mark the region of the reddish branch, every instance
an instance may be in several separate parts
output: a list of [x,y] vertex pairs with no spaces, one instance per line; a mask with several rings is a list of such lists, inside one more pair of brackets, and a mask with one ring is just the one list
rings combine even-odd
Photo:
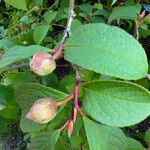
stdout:
[[74,96],[72,92],[68,97],[63,100],[59,102],[57,102],[57,106],[61,106],[66,103],[73,99]]

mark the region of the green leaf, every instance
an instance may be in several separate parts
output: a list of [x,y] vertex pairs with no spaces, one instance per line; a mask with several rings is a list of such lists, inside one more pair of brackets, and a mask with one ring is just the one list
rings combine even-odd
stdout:
[[48,52],[49,50],[50,49],[41,46],[35,45],[31,45],[33,46],[26,46],[28,47],[20,46],[15,46],[9,50],[5,53],[0,61],[0,69],[1,69],[14,63],[23,59],[29,58],[29,57],[38,52]]
[[72,146],[74,147],[72,148],[79,149],[82,143],[83,143],[83,140],[80,136],[74,135],[70,137],[70,141]]
[[[136,15],[140,13],[140,9],[138,9],[136,8],[140,6],[138,5],[134,5],[136,6],[128,6],[116,8],[111,14],[108,19],[108,21],[109,23],[116,19],[120,19],[118,20],[123,19],[137,20],[138,15]],[[140,7],[141,9],[141,6]]]
[[8,38],[0,40],[0,49],[4,50],[6,52],[7,51],[14,46],[22,44],[18,41],[19,40]]
[[136,140],[129,137],[127,137],[127,150],[144,150],[144,148],[141,143]]
[[95,3],[94,5],[94,9],[95,8],[100,10],[103,9],[103,5],[100,3]]
[[78,27],[82,25],[82,24],[79,20],[75,19],[74,19],[71,26],[71,31],[73,31]]
[[7,86],[0,85],[0,107],[4,109],[1,109],[0,112],[0,116],[4,117],[2,118],[11,119],[17,119],[18,117],[18,107],[15,101],[14,92],[15,91],[11,88]]
[[18,9],[27,10],[26,4],[26,0],[4,0],[7,4],[12,6]]
[[36,20],[34,19],[30,19],[28,15],[26,15],[22,17],[19,21],[19,22],[27,24],[31,23]]
[[126,140],[126,138],[123,132],[118,128],[108,126],[96,123],[96,122],[91,121],[92,123],[92,124],[86,121],[87,120],[82,120],[84,121],[84,124],[89,145],[90,149],[91,150],[126,150],[127,145]]
[[44,18],[47,23],[51,23],[55,18],[57,15],[57,11],[53,12],[55,11],[48,11],[50,12],[46,12],[44,15]]
[[150,148],[150,129],[148,129],[145,134],[145,140]]
[[86,69],[92,70],[96,72],[111,76],[118,77],[123,79],[134,80],[144,77],[145,77],[148,71],[147,57],[146,56],[145,51],[139,43],[130,35],[121,29],[117,27],[109,26],[104,24],[98,23],[94,23],[96,24],[89,24],[78,27],[72,34],[72,36],[67,40],[64,49],[65,47],[65,59]]
[[59,90],[61,90],[63,92],[69,92],[67,90],[67,86],[71,85],[72,86],[73,85],[74,87],[75,78],[75,74],[69,74],[65,76],[60,80],[59,86]]
[[59,80],[56,74],[52,73],[46,76],[42,77],[42,79],[41,83],[52,88],[57,89],[58,89],[59,85]]
[[12,72],[4,75],[6,76],[3,78],[3,85],[4,85],[8,86],[6,85],[17,84],[27,83],[34,82],[35,81],[34,76],[34,75],[29,72],[28,73],[26,72],[27,73],[23,72],[19,73],[21,72],[17,73],[19,72]]
[[30,132],[38,130],[45,128],[45,125],[42,125],[38,123],[31,121],[25,118],[25,116],[35,101],[40,98],[46,97],[50,97],[55,100],[57,101],[61,100],[67,96],[67,95],[61,92],[45,86],[38,84],[31,83],[28,83],[24,84],[16,85],[14,86],[15,90],[15,96],[17,101],[19,105],[22,110],[22,114],[20,124],[21,130],[24,132]]
[[41,44],[43,40],[46,36],[48,32],[49,28],[49,25],[47,24],[41,24],[43,25],[39,25],[35,27],[33,35],[34,37],[34,39],[37,44]]
[[85,89],[85,93],[83,99],[83,106],[85,110],[90,116],[96,120],[105,124],[113,126],[122,127],[133,125],[143,120],[150,115],[150,95],[149,91],[138,85],[132,83],[120,81],[95,81],[87,83],[86,83],[81,86]]
[[[10,120],[5,119],[0,116],[0,128],[3,130],[0,130],[0,135],[4,133],[7,133],[9,130],[9,126],[8,125],[10,124]],[[1,147],[0,148],[2,150],[3,150]]]
[[60,135],[60,131],[59,130],[55,130],[55,131],[48,132],[44,132],[40,134],[36,137],[32,139],[31,138],[31,142],[28,146],[28,150],[54,150],[55,144],[56,144],[58,139]]
[[93,8],[91,7],[93,6],[88,3],[83,3],[85,4],[81,4],[79,7],[81,10],[87,14],[90,14],[91,13]]

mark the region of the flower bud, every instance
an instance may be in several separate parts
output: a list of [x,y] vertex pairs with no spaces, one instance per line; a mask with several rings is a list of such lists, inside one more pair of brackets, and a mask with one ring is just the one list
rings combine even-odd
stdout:
[[35,122],[42,123],[40,124],[46,123],[52,120],[56,114],[57,112],[57,104],[53,99],[49,98],[42,98],[35,102],[26,116],[26,118],[27,118]]
[[70,118],[68,124],[68,136],[70,139],[71,134],[72,136],[73,128],[73,122],[72,118]]
[[56,68],[56,64],[54,59],[49,53],[39,52],[40,53],[36,53],[35,56],[34,54],[32,60],[30,62],[30,67],[31,71],[32,71],[36,74],[41,75],[39,76],[44,76],[49,74]]

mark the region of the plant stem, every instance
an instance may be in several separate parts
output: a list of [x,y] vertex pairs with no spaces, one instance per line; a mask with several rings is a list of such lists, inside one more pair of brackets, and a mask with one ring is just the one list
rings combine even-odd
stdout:
[[62,41],[61,39],[60,44],[64,44],[65,41],[67,37],[71,35],[71,25],[75,16],[74,9],[75,0],[70,0],[69,5],[69,14],[67,23],[63,36]]
[[57,106],[61,106],[67,102],[73,99],[74,96],[72,92],[68,97],[63,100],[59,102],[57,102]]
[[27,66],[29,66],[29,63],[21,63],[23,64],[14,65],[4,70],[4,72],[6,72],[7,73],[19,68]]
[[139,35],[138,28],[139,28],[138,21],[135,21],[134,28],[133,36],[138,40],[139,39]]
[[67,120],[64,125],[62,125],[59,129],[61,132],[68,124],[69,120]]
[[73,20],[75,16],[74,10],[74,6],[75,0],[70,0],[69,5],[69,14],[67,24],[64,31],[63,36],[60,42],[59,43],[58,48],[55,49],[53,57],[55,59],[57,59],[60,54],[61,54],[65,40],[69,37],[70,37],[71,33],[71,27]]

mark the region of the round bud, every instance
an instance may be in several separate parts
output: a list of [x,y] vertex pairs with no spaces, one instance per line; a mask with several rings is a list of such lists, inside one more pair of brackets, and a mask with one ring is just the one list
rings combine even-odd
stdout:
[[56,64],[54,59],[49,53],[39,52],[40,53],[36,53],[35,56],[34,54],[32,60],[30,62],[30,67],[31,71],[32,71],[36,74],[41,75],[39,76],[44,76],[49,74],[56,68]]
[[52,120],[56,114],[57,112],[57,104],[53,99],[49,98],[42,98],[35,102],[26,116],[26,118],[27,118],[35,122],[42,123],[40,124],[46,123]]

